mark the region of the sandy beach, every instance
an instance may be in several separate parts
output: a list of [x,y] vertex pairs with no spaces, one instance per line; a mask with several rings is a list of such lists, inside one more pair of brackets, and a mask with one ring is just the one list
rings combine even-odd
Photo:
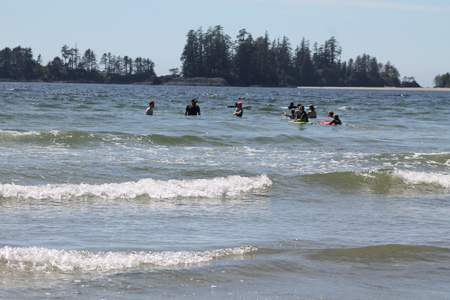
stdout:
[[450,88],[411,88],[391,87],[298,87],[296,88],[303,89],[341,89],[346,90],[344,89],[351,90],[387,90],[408,91],[450,91]]

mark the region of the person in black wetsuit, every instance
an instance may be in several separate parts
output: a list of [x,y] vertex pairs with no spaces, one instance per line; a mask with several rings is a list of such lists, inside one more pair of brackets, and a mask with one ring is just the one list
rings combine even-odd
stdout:
[[296,117],[295,121],[302,122],[308,122],[308,116],[305,110],[303,105],[300,105],[298,110],[296,112]]
[[200,115],[200,108],[197,104],[198,100],[196,99],[192,99],[191,102],[191,104],[187,106],[185,111],[184,115]]
[[237,107],[234,113],[234,115],[238,117],[242,117],[243,113],[243,111],[242,102],[238,102],[237,105]]
[[333,116],[333,120],[328,124],[330,125],[342,125],[342,123],[337,114],[335,114]]

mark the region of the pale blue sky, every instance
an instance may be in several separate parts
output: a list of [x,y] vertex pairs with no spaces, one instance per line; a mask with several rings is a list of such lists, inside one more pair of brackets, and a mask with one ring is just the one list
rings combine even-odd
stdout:
[[82,53],[89,48],[95,52],[99,61],[103,53],[110,52],[114,55],[149,58],[154,61],[157,75],[168,75],[169,69],[181,66],[180,58],[188,31],[202,27],[204,31],[217,25],[223,26],[225,33],[235,40],[239,30],[245,28],[255,39],[267,32],[271,40],[288,37],[293,49],[300,44],[302,37],[310,41],[311,46],[316,42],[322,44],[332,36],[336,37],[343,50],[342,57],[344,61],[365,53],[377,58],[382,63],[389,61],[394,64],[403,76],[413,76],[424,87],[432,86],[435,75],[450,72],[450,1],[446,0],[246,0],[217,1],[213,0],[127,0],[0,0],[1,13],[0,24],[0,48],[21,46],[32,47],[35,59],[40,53],[45,64],[56,56],[61,56],[61,47],[65,44],[71,47],[77,46]]

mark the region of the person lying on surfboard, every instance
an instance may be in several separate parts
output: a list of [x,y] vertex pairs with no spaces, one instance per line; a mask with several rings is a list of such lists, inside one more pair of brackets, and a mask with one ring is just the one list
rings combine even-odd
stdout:
[[317,122],[324,124],[329,125],[342,125],[342,123],[338,115],[334,114],[333,111],[331,111],[328,113],[328,117],[333,119],[332,120],[332,121],[321,120]]
[[329,123],[327,124],[330,125],[342,125],[342,123],[337,114],[334,114],[333,116],[333,120]]
[[[321,120],[317,122],[328,125],[332,122],[331,121]],[[333,119],[334,113],[333,111],[329,111],[328,115],[328,119],[329,118]]]

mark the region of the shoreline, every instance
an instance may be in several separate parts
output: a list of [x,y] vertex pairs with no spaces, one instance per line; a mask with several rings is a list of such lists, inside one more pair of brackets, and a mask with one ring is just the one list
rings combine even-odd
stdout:
[[312,86],[310,87],[296,87],[299,89],[326,89],[347,90],[384,90],[389,91],[387,90],[402,91],[450,91],[450,88],[425,88],[421,87],[417,88],[410,88],[404,87],[406,88],[398,87],[316,87]]
[[[126,82],[100,82],[77,80],[45,81],[43,80],[17,80],[2,78],[0,78],[0,82],[18,82],[41,83],[62,83],[85,84],[113,84],[136,85],[151,85],[174,86],[211,86],[234,87],[242,87],[229,85],[227,81],[222,78],[205,78],[201,77],[189,78],[171,78],[171,76],[156,77],[161,81],[157,83],[154,81]],[[305,89],[350,90],[383,90],[390,91],[388,90],[397,91],[444,91],[449,92],[450,88],[410,87],[346,87],[324,86],[294,86],[284,87],[270,86],[274,88],[290,88]],[[248,86],[251,87],[267,87],[265,86]]]

